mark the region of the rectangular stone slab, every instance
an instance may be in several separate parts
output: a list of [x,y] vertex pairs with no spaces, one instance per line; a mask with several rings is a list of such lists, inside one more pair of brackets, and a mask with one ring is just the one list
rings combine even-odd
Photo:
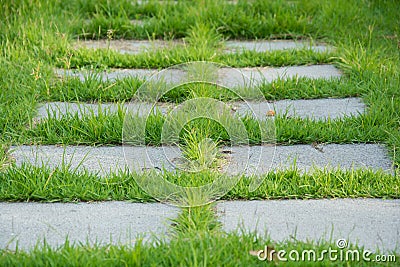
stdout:
[[[167,49],[168,47],[183,46],[183,41],[170,41],[154,40],[150,41],[144,40],[80,40],[74,43],[75,48],[100,49],[109,49],[117,52],[123,54],[137,54],[147,52],[151,52],[155,50]],[[134,24],[137,24],[136,20]]]
[[131,114],[136,114],[144,117],[154,113],[158,111],[165,115],[167,113],[168,109],[172,108],[172,105],[165,103],[155,103],[135,102],[131,102],[122,104],[114,103],[86,103],[64,102],[47,102],[45,103],[41,103],[38,109],[37,119],[44,119],[50,117],[58,119],[66,115],[76,115],[81,118],[88,115],[93,115],[98,116],[100,111],[104,114],[114,114],[118,112],[121,108],[134,112]]
[[384,145],[378,144],[328,144],[324,145],[320,144],[305,145],[278,146],[269,145],[263,146],[245,146],[225,147],[224,151],[230,155],[230,164],[225,167],[228,173],[233,174],[245,174],[250,175],[255,174],[259,175],[267,173],[270,171],[287,170],[295,167],[302,171],[311,172],[315,169],[328,169],[332,170],[337,169],[345,170],[358,169],[363,169],[382,170],[392,174],[393,170],[393,164]]
[[[120,40],[79,40],[74,43],[74,48],[101,49],[108,49],[123,54],[136,54],[150,52],[179,46],[183,47],[185,43],[181,40],[173,40],[169,41],[157,40]],[[238,53],[245,51],[263,52],[294,49],[294,50],[307,49],[318,53],[331,51],[332,47],[322,44],[314,44],[310,41],[277,40],[261,40],[249,41],[231,40],[224,42],[225,48],[222,52],[229,53]],[[134,21],[133,23],[137,25],[143,25],[143,21]]]
[[[277,79],[287,79],[297,77],[314,78],[312,79],[321,78],[325,79],[338,78],[342,77],[342,72],[333,65],[325,64],[321,65],[299,66],[280,67],[274,68],[275,67],[229,68],[221,68],[216,72],[217,76],[213,82],[225,87],[249,87],[256,86],[262,83],[271,82]],[[144,79],[148,79],[159,72],[153,69],[115,69],[104,72],[100,72],[85,70],[75,70],[55,69],[55,73],[60,77],[74,77],[79,78],[82,82],[89,78],[104,81],[112,81],[129,77],[135,77]],[[175,85],[175,86],[188,81],[187,74],[184,70],[170,68],[163,71],[162,76],[167,84]],[[162,77],[159,75],[158,78]]]
[[109,244],[130,246],[135,244],[140,237],[147,241],[153,236],[160,237],[168,235],[169,219],[175,219],[180,209],[168,205],[156,203],[133,203],[112,201],[110,202],[86,203],[6,203],[0,202],[0,249],[6,249],[15,250],[18,241],[18,249],[28,250],[33,248],[37,243],[42,244],[44,239],[51,246],[55,248],[64,244],[67,238],[71,243],[93,244],[105,245]]
[[[248,102],[230,102],[226,104],[233,108],[241,116],[248,114],[257,119],[264,119],[270,110],[274,110],[276,115],[285,115],[291,117],[309,118],[317,120],[323,120],[328,118],[333,119],[342,118],[346,116],[357,116],[365,112],[365,105],[361,98],[329,98],[327,99],[295,100],[283,100],[271,102],[266,101],[262,102],[246,101]],[[88,114],[98,115],[100,109],[105,114],[115,113],[122,107],[141,116],[146,116],[155,112],[150,112],[153,108],[165,115],[176,106],[170,103],[155,103],[135,102],[133,101],[122,105],[114,103],[104,103],[98,104],[63,102],[49,102],[40,104],[38,111],[37,119],[42,119],[47,118],[50,113],[50,117],[60,118],[64,115],[68,114],[73,115],[77,114],[80,118]]]
[[[400,200],[360,199],[323,199],[319,200],[290,200],[258,201],[230,201],[217,203],[217,213],[225,231],[234,231],[241,227],[248,231],[256,231],[261,235],[268,234],[273,241],[295,240],[306,241],[330,240],[334,243],[339,239],[344,239],[349,243],[356,243],[366,249],[374,251],[378,249],[385,251],[394,251],[400,252]],[[332,249],[338,249],[335,245]],[[260,246],[260,250],[265,248]]]
[[315,52],[328,52],[334,49],[333,48],[324,44],[315,44],[309,41],[304,41],[298,40],[300,41],[286,40],[261,40],[243,41],[232,40],[224,42],[227,48],[226,53],[236,53],[247,50],[251,51],[260,52],[295,49],[295,50],[302,49],[308,49]]
[[[242,174],[250,175],[255,174],[259,175],[278,170],[286,170],[294,167],[294,161],[300,171],[309,171],[326,168],[331,169],[340,168],[344,170],[369,168],[373,170],[382,170],[392,173],[392,163],[384,146],[377,144],[330,144],[316,147],[309,145],[277,146],[244,146],[224,147],[220,150],[227,156],[227,162],[222,169],[231,175]],[[174,146],[158,147],[148,147],[132,146],[123,148],[122,146],[110,147],[68,146],[20,146],[11,148],[11,156],[15,158],[17,166],[23,163],[30,163],[36,166],[47,166],[51,168],[60,167],[69,164],[71,169],[81,171],[86,170],[104,177],[110,173],[116,173],[130,169],[139,172],[151,169],[159,170],[164,168],[168,171],[175,171],[182,158],[182,154],[178,147]]]

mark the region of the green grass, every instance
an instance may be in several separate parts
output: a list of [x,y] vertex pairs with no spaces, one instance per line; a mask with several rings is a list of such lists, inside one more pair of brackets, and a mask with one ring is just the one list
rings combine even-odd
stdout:
[[[267,126],[268,122],[255,120],[252,116],[243,117],[241,121],[246,129],[248,137],[238,132],[239,143],[261,144],[264,140],[259,129],[270,129],[276,132],[271,135],[280,144],[308,144],[314,142],[332,143],[377,142],[386,142],[389,136],[389,131],[399,123],[380,111],[374,106],[380,106],[383,102],[375,102],[368,113],[355,117],[347,117],[340,119],[331,119],[316,121],[310,119],[290,118],[283,115],[278,116],[274,119],[275,124],[272,128]],[[92,113],[82,118],[75,114],[69,114],[58,118],[53,116],[18,132],[13,133],[14,140],[19,143],[62,144],[85,144],[89,145],[110,144],[122,144],[122,131],[124,124],[125,113],[122,105],[118,112],[109,114],[102,112],[98,115]],[[159,146],[162,142],[161,138],[165,118],[162,114],[158,113],[146,118],[134,115],[130,116],[129,125],[125,125],[131,135],[128,139],[131,144],[140,145],[145,139],[145,144]],[[178,125],[182,124],[187,129],[193,128],[209,130],[208,136],[214,141],[229,144],[232,136],[226,130],[233,126],[233,122],[223,125],[212,123],[208,119],[192,121],[188,124],[184,124],[185,120],[177,117]],[[222,115],[219,122],[230,121],[231,115]],[[168,140],[164,138],[164,143],[169,144],[179,141],[174,139]],[[390,111],[386,108],[385,112]]]
[[[263,53],[252,51],[246,51],[236,54],[225,54],[223,51],[212,46],[204,47],[197,47],[188,45],[181,48],[179,47],[168,49],[155,50],[151,53],[145,52],[134,55],[121,54],[118,51],[102,49],[92,50],[82,48],[77,50],[70,49],[66,52],[61,51],[57,56],[59,59],[56,63],[56,67],[67,68],[98,67],[103,68],[163,68],[191,61],[209,61],[226,64],[232,67],[263,66],[284,66],[331,63],[334,62],[333,57],[335,54],[326,52],[322,53],[318,53],[308,49],[294,50],[275,51]],[[67,56],[69,61],[64,60]],[[68,57],[69,54],[74,56]]]
[[[132,6],[131,1],[122,1],[116,5],[105,0],[97,3],[93,1],[83,5],[76,1],[71,1],[67,7],[72,12],[82,15],[74,21],[76,26],[71,27],[71,34],[87,38],[106,38],[108,29],[113,29],[115,38],[134,38],[147,39],[149,35],[156,38],[178,38],[186,36],[191,27],[199,23],[203,23],[218,29],[219,33],[229,37],[238,38],[262,38],[276,36],[281,36],[289,38],[294,38],[317,33],[319,28],[316,22],[310,20],[318,11],[318,4],[305,4],[306,2],[290,4],[285,1],[277,1],[270,3],[262,1],[242,1],[237,5],[228,4],[224,1],[181,1],[175,4],[161,4],[151,0],[149,4]],[[144,26],[131,25],[131,19],[144,19]],[[90,20],[82,25],[84,19]]]
[[[125,78],[112,81],[100,81],[96,73],[92,75],[87,75],[82,82],[79,78],[69,77],[64,78],[61,80],[55,80],[51,83],[50,90],[44,87],[39,88],[39,101],[91,102],[105,102],[128,101],[132,100],[136,92],[146,81],[136,77]],[[259,89],[263,94],[266,100],[297,99],[309,99],[331,97],[354,97],[364,95],[369,90],[360,84],[359,80],[344,77],[340,79],[314,79],[298,77],[299,78],[281,79],[277,79],[270,83],[264,82],[254,90]],[[201,91],[196,88],[185,88],[185,85],[170,91],[159,101],[172,102],[182,102],[194,96],[188,92],[195,91],[196,96],[209,97],[215,98],[224,101],[234,100],[239,98],[229,90],[215,90],[215,88],[201,88]],[[238,88],[239,92],[244,91],[243,89]]]
[[[100,245],[73,245],[68,242],[58,248],[52,248],[47,245],[38,246],[33,250],[28,252],[21,250],[15,251],[0,251],[0,265],[5,266],[16,266],[20,265],[31,266],[148,266],[266,266],[267,262],[258,260],[256,256],[251,255],[249,251],[257,251],[263,249],[267,244],[271,249],[288,251],[295,250],[301,254],[305,250],[315,249],[317,256],[325,250],[338,248],[333,242],[308,243],[297,241],[290,241],[274,243],[267,237],[260,237],[253,233],[243,233],[239,231],[237,233],[223,234],[224,233],[197,232],[174,239],[168,242],[162,239],[155,245],[139,241],[134,245],[130,246]],[[354,266],[396,266],[396,262],[381,263],[360,261],[361,262],[329,261],[327,256],[324,261],[315,263],[306,261],[290,262],[285,263],[285,266],[341,266],[347,264]],[[363,251],[361,247],[354,246],[343,251],[358,250],[361,256]],[[398,261],[399,256],[393,253],[385,253],[385,255],[395,255]],[[284,264],[276,261],[267,265]],[[376,254],[372,254],[370,259],[374,259]]]
[[[400,166],[400,59],[399,48],[400,34],[399,3],[393,0],[333,1],[280,1],[241,1],[236,5],[214,1],[180,1],[176,4],[159,4],[154,1],[144,5],[132,5],[129,0],[115,2],[106,0],[96,1],[21,0],[2,2],[0,29],[0,201],[62,201],[128,200],[146,202],[155,200],[141,191],[130,175],[112,176],[103,181],[91,173],[80,174],[66,168],[53,170],[25,165],[21,167],[9,166],[10,159],[5,151],[11,144],[40,142],[45,143],[119,144],[121,140],[122,110],[115,115],[92,116],[83,120],[76,117],[45,121],[32,128],[32,122],[37,102],[51,100],[86,101],[128,101],[143,81],[132,79],[101,84],[92,78],[82,82],[72,79],[60,80],[52,73],[55,67],[71,68],[82,67],[102,70],[114,67],[162,68],[191,60],[208,60],[238,67],[259,66],[283,66],[303,64],[332,63],[344,71],[346,77],[339,81],[312,81],[305,79],[280,80],[260,87],[267,99],[362,96],[368,106],[367,113],[357,118],[346,118],[337,121],[315,122],[305,120],[277,118],[277,139],[283,143],[337,142],[384,142],[388,147],[396,167]],[[266,265],[249,254],[249,250],[256,250],[271,242],[268,238],[260,239],[253,234],[223,233],[213,216],[212,207],[185,209],[177,220],[173,237],[169,242],[160,242],[154,246],[138,243],[135,247],[97,246],[65,246],[59,249],[39,248],[30,252],[0,251],[0,265],[111,265],[208,265],[241,266]],[[268,175],[260,187],[254,192],[249,191],[249,179],[244,177],[223,199],[296,199],[350,197],[399,198],[399,176],[369,171],[318,171],[313,174],[303,174],[293,170]],[[222,53],[225,39],[266,39],[276,38],[321,40],[337,48],[331,53],[316,53],[308,50],[261,53],[247,52],[236,55]],[[135,55],[121,55],[110,50],[94,51],[73,48],[72,43],[77,37],[91,39],[108,38],[171,39],[184,38],[186,46]],[[203,172],[200,180],[190,174],[167,174],[167,180],[182,184],[213,180],[215,173]],[[278,248],[326,248],[329,244],[291,242],[273,244]],[[157,114],[149,123],[149,141],[156,143],[162,117]],[[189,96],[176,91],[164,101],[182,101]],[[224,141],[218,129],[209,127],[211,139]],[[335,262],[324,262],[319,265],[337,266],[349,263]],[[207,96],[229,99],[229,96],[203,92]],[[143,19],[143,26],[131,24],[133,19]],[[254,129],[254,121],[248,119],[245,123],[249,129]],[[302,262],[286,264],[302,266],[315,264]],[[253,132],[253,140],[257,141],[257,133]]]
[[[138,202],[150,202],[155,200],[150,196],[142,191],[134,179],[147,179],[141,174],[132,175],[124,174],[119,175],[113,174],[101,179],[96,175],[89,173],[82,173],[66,167],[53,170],[47,168],[25,165],[20,167],[10,167],[0,173],[0,201],[32,201],[55,202],[124,200]],[[298,199],[333,198],[355,198],[359,197],[382,198],[398,198],[400,194],[400,183],[398,177],[387,173],[368,171],[369,170],[343,171],[317,170],[312,173],[305,174],[297,169],[282,171],[262,176],[265,180],[256,191],[250,192],[249,185],[252,180],[248,177],[241,177],[239,182],[222,199]],[[167,172],[162,178],[176,184],[184,186],[197,186],[214,181],[220,174],[210,171],[204,171],[199,173],[182,173],[176,174]]]

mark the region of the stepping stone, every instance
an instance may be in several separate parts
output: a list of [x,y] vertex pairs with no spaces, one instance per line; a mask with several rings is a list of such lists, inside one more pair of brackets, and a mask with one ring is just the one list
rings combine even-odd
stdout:
[[285,115],[289,117],[293,117],[308,118],[316,120],[333,119],[337,119],[350,116],[357,116],[364,113],[366,107],[361,98],[329,98],[325,99],[295,100],[283,100],[271,102],[253,102],[249,101],[245,103],[233,104],[237,109],[237,112],[241,115],[248,114],[249,112],[258,118],[264,118],[269,110],[274,110],[277,115]]
[[113,114],[117,113],[119,109],[123,108],[133,112],[136,111],[139,116],[146,116],[157,111],[158,111],[165,115],[172,106],[166,103],[159,103],[155,104],[140,102],[142,103],[135,102],[131,102],[122,104],[114,103],[99,103],[95,104],[87,103],[61,102],[46,102],[41,105],[38,110],[38,114],[36,118],[39,120],[43,119],[50,117],[59,119],[66,115],[76,115],[81,118],[87,115],[91,115],[98,116],[99,112],[106,114]]
[[[395,251],[400,252],[400,200],[360,199],[336,199],[324,200],[289,200],[267,201],[231,201],[218,203],[217,211],[225,231],[234,231],[240,227],[248,231],[257,231],[259,235],[269,234],[272,240],[276,241],[293,240],[305,241],[310,240],[316,241],[325,240],[335,243],[338,239],[344,239],[349,243],[355,243],[372,251]],[[338,249],[336,246],[331,249]]]
[[[285,115],[292,117],[308,118],[318,120],[329,119],[338,119],[347,116],[357,116],[365,112],[365,105],[360,98],[348,98],[338,99],[331,98],[327,99],[297,100],[283,100],[272,102],[254,102],[250,101],[244,102],[230,102],[226,104],[230,106],[241,116],[248,114],[260,120],[265,119],[268,111],[274,110],[277,115]],[[49,115],[54,118],[60,118],[68,114],[73,115],[77,114],[80,117],[93,114],[97,116],[100,110],[106,114],[116,113],[119,108],[125,108],[131,112],[137,111],[138,116],[147,116],[153,108],[153,104],[141,102],[132,102],[123,104],[109,103],[95,104],[63,102],[48,102],[41,105],[38,110],[37,120],[48,118]],[[169,103],[157,103],[154,107],[153,112],[157,110],[165,115],[176,106]]]
[[227,53],[236,53],[241,52],[247,50],[258,52],[264,52],[280,50],[284,50],[293,49],[297,50],[302,49],[309,49],[315,52],[328,52],[332,50],[332,47],[321,44],[314,45],[309,41],[304,41],[282,40],[266,40],[244,41],[237,41],[231,40],[233,41],[226,41]]
[[344,170],[363,169],[382,170],[389,173],[393,173],[393,164],[384,145],[378,144],[334,144],[320,145],[314,144],[312,145],[270,146],[254,146],[248,147],[244,146],[224,147],[223,150],[230,155],[230,163],[226,168],[227,172],[231,174],[264,174],[270,171],[287,170],[294,167],[294,162],[296,162],[296,167],[301,171],[311,172],[316,169],[327,169],[331,170],[338,169]]
[[[122,54],[136,54],[169,48],[170,47],[182,46],[185,44],[180,40],[170,40],[172,41],[154,40],[150,41],[146,40],[124,40],[119,39],[115,40],[79,40],[73,45],[77,49],[81,48],[94,49],[109,49]],[[293,49],[297,50],[304,49],[308,49],[318,53],[331,51],[332,47],[320,44],[315,45],[308,41],[278,40],[267,40],[245,41],[233,40],[231,41],[226,41],[225,44],[226,48],[224,50],[225,53],[238,53],[247,50],[257,52],[263,52]],[[143,21],[135,21],[131,22],[135,25],[143,26]]]
[[75,48],[100,49],[108,49],[116,51],[122,54],[136,54],[153,51],[159,49],[164,49],[170,47],[183,45],[182,41],[168,41],[156,40],[152,41],[130,40],[80,40],[75,43]]
[[[309,66],[295,66],[274,68],[270,67],[250,68],[218,68],[215,79],[211,78],[209,82],[214,82],[218,84],[229,88],[236,87],[249,87],[257,85],[261,83],[271,82],[277,79],[288,79],[296,77],[301,77],[317,79],[318,78],[326,79],[339,78],[342,76],[342,72],[332,65],[313,65]],[[153,75],[158,74],[151,79],[159,81],[163,80],[168,84],[178,85],[183,83],[192,81],[188,76],[187,72],[180,69],[166,69],[159,73],[157,70],[147,69],[114,69],[107,72],[99,72],[84,70],[85,71],[72,70],[56,69],[55,72],[59,77],[75,77],[83,81],[89,78],[97,79],[101,81],[112,81],[129,77],[135,77],[143,79],[148,79]]]
[[0,202],[0,249],[6,249],[15,250],[18,242],[18,249],[28,250],[33,248],[37,242],[42,245],[44,240],[54,248],[63,245],[67,239],[72,243],[94,244],[105,245],[109,244],[120,245],[134,245],[139,238],[149,241],[153,235],[156,237],[167,236],[169,219],[177,217],[179,209],[171,206],[157,203],[139,203],[117,202],[83,203],[8,203]]
[[[282,146],[242,146],[224,147],[220,149],[228,156],[228,162],[223,167],[223,171],[231,175],[242,174],[250,175],[255,174],[264,174],[272,171],[291,169],[295,161],[298,169],[302,171],[309,171],[326,168],[331,169],[340,168],[344,170],[369,168],[373,170],[382,170],[392,173],[392,163],[384,146],[377,144],[330,144],[321,146],[304,145]],[[11,156],[15,158],[18,167],[24,162],[39,166],[46,166],[53,168],[69,164],[71,169],[81,171],[85,170],[103,176],[121,171],[126,171],[129,167],[137,172],[152,169],[159,170],[164,168],[168,171],[174,171],[183,157],[178,147],[171,146],[157,147],[142,147],[138,146],[126,147],[119,146],[115,147],[59,146],[19,146],[11,148]],[[125,162],[124,153],[129,161]]]
[[[69,165],[71,170],[85,171],[102,176],[106,176],[112,173],[126,172],[131,166],[131,169],[140,172],[144,170],[153,169],[158,170],[164,168],[169,171],[174,171],[174,166],[168,161],[182,156],[178,147],[142,147],[138,146],[125,149],[121,146],[105,146],[101,147],[79,146],[44,146],[20,146],[11,148],[11,154],[16,160],[16,164],[20,166],[23,162],[32,164],[36,166],[46,166],[52,169],[58,167],[65,165]],[[124,156],[125,154],[130,161],[127,163]]]

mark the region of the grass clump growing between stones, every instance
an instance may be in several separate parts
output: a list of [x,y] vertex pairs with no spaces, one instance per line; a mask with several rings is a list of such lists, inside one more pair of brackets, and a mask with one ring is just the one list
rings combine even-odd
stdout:
[[218,144],[214,142],[211,138],[207,137],[207,133],[202,132],[201,127],[199,131],[194,128],[190,129],[192,130],[184,129],[186,132],[183,144],[185,145],[181,145],[180,148],[185,159],[182,163],[179,164],[179,167],[186,170],[198,172],[199,171],[218,168],[222,163],[222,156],[218,148]]
[[12,159],[9,155],[9,146],[4,144],[0,144],[0,171],[1,171],[5,169],[11,164],[12,164],[13,160]]

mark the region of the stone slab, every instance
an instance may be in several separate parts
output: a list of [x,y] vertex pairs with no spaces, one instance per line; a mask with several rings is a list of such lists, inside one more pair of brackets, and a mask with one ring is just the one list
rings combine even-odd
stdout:
[[[342,72],[333,65],[324,64],[322,65],[298,66],[279,67],[239,68],[219,68],[214,74],[217,76],[211,80],[206,80],[203,82],[212,82],[222,86],[230,88],[235,87],[250,87],[259,85],[263,83],[269,83],[277,79],[287,79],[297,77],[301,77],[315,79],[319,78],[324,79],[332,79],[342,77]],[[73,77],[78,78],[82,81],[89,79],[96,79],[102,81],[114,81],[118,79],[131,78],[150,79],[160,81],[162,80],[168,84],[176,86],[191,81],[186,71],[174,68],[164,69],[160,74],[157,70],[151,69],[113,69],[101,72],[90,70],[75,70],[55,69],[56,76],[62,77]],[[203,81],[198,79],[195,81]]]
[[[124,40],[119,39],[115,40],[80,40],[74,43],[74,48],[101,49],[109,49],[117,52],[123,54],[137,54],[147,52],[151,52],[156,50],[165,49],[169,47],[182,46],[184,42],[180,41],[172,41],[154,40],[150,41],[142,40]],[[138,21],[134,21],[135,25],[138,25]]]
[[[112,173],[126,172],[130,169],[139,172],[150,169],[165,169],[170,171],[174,171],[174,165],[171,161],[182,156],[178,147],[142,147],[138,146],[125,149],[121,146],[104,146],[100,147],[80,146],[55,146],[51,145],[47,146],[43,146],[25,146],[11,147],[12,155],[16,160],[16,164],[20,165],[25,162],[38,166],[46,166],[52,169],[54,168],[68,165],[71,170],[84,171],[102,176],[106,176]],[[128,160],[130,161],[125,161],[125,154]]]
[[[296,100],[283,100],[271,102],[266,101],[262,102],[255,102],[251,101],[243,102],[231,102],[227,104],[237,112],[240,116],[249,115],[259,119],[264,119],[270,110],[274,110],[277,115],[281,115],[287,117],[293,117],[308,118],[316,120],[333,119],[337,119],[349,116],[357,116],[364,113],[366,107],[361,98],[344,98],[340,99],[334,98],[326,99]],[[48,118],[49,115],[54,118],[59,118],[68,114],[82,117],[86,115],[98,115],[100,110],[105,114],[116,113],[121,108],[125,108],[131,112],[135,112],[140,116],[146,116],[157,110],[166,116],[176,105],[165,103],[159,103],[155,104],[142,102],[132,102],[123,104],[109,103],[100,103],[96,104],[86,103],[58,102],[47,102],[40,105],[38,112],[37,119],[41,119]]]
[[[116,40],[79,40],[74,43],[74,47],[78,49],[80,48],[95,49],[109,49],[122,54],[136,54],[155,51],[156,50],[167,49],[170,47],[182,46],[185,44],[180,40],[162,41],[164,40],[126,40],[118,39]],[[293,50],[308,49],[318,53],[331,51],[332,47],[322,44],[315,44],[310,41],[277,40],[259,40],[247,41],[231,40],[225,42],[225,48],[223,51],[226,53],[239,53],[247,50],[257,52],[263,52],[283,50]],[[144,25],[138,23],[142,21],[134,21],[134,25]]]
[[140,102],[131,102],[122,104],[114,103],[98,103],[94,104],[90,103],[59,102],[47,102],[40,104],[38,110],[37,119],[44,119],[50,117],[58,119],[66,115],[76,115],[81,118],[87,115],[91,115],[98,116],[99,112],[106,114],[114,114],[118,112],[121,108],[126,109],[132,112],[137,111],[138,116],[146,116],[150,114],[154,114],[156,111],[160,112],[165,115],[172,106],[168,104],[158,103],[156,104]]
[[[379,144],[329,144],[316,147],[312,145],[274,146],[238,146],[221,148],[228,160],[222,169],[227,173],[233,175],[237,174],[256,175],[264,174],[273,171],[290,169],[295,165],[301,171],[311,171],[326,168],[331,169],[340,168],[344,170],[369,168],[373,170],[382,170],[392,173],[392,163],[384,146]],[[81,171],[85,170],[105,177],[108,173],[116,173],[130,169],[139,172],[150,169],[173,171],[177,169],[182,158],[182,153],[178,147],[171,146],[157,147],[123,146],[109,147],[67,146],[18,146],[11,148],[11,156],[14,157],[18,166],[25,162],[38,166],[47,166],[51,168],[59,167],[63,165],[70,165],[71,169]]]
[[44,239],[53,247],[62,246],[68,237],[69,243],[98,244],[133,245],[137,239],[151,240],[152,235],[159,237],[168,235],[169,220],[177,216],[179,209],[168,205],[156,203],[132,203],[111,201],[113,202],[83,203],[6,203],[0,202],[0,249],[15,249],[18,242],[18,249],[31,250],[37,243],[42,244]]
[[233,231],[241,227],[249,231],[257,231],[260,235],[269,234],[273,241],[296,240],[307,241],[330,240],[334,243],[339,239],[344,239],[349,243],[357,244],[373,251],[395,251],[400,252],[400,200],[360,199],[322,199],[320,200],[288,200],[266,201],[231,201],[218,203],[217,211],[224,230]]
[[324,44],[315,44],[310,41],[304,41],[282,40],[264,40],[244,41],[240,41],[233,40],[225,42],[227,48],[226,53],[236,53],[248,50],[258,52],[264,52],[282,50],[291,50],[308,49],[315,52],[328,52],[332,50],[332,47],[328,46]]
[[308,118],[317,120],[332,119],[337,119],[352,116],[357,116],[363,113],[366,108],[361,98],[327,98],[323,99],[295,100],[283,100],[271,102],[254,102],[248,101],[244,103],[237,103],[232,104],[237,108],[237,111],[240,115],[249,114],[257,118],[264,118],[269,110],[274,110],[276,114],[286,117],[293,117]]
[[315,144],[309,145],[305,144],[303,145],[277,146],[245,146],[225,147],[224,152],[229,151],[230,159],[230,163],[228,169],[230,174],[237,174],[258,175],[267,173],[270,171],[285,170],[297,167],[300,171],[311,172],[317,169],[328,169],[332,170],[337,169],[345,170],[358,169],[363,169],[382,170],[392,174],[393,170],[393,164],[384,145],[378,144]]

